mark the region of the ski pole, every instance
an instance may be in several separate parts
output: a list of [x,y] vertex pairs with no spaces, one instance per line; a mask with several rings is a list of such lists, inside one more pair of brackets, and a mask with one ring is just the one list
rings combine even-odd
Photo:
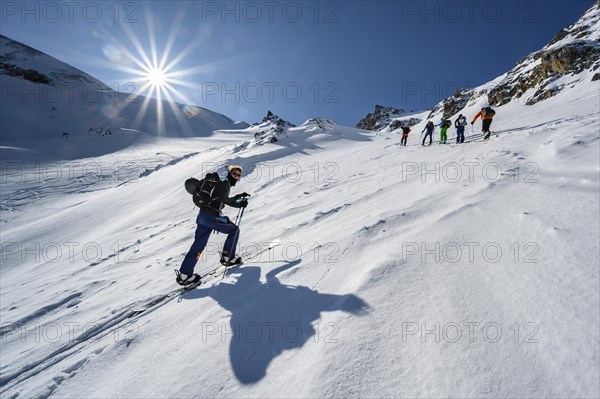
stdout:
[[[240,228],[240,227],[242,219],[245,209],[245,206],[238,211],[238,217],[236,217],[236,221],[235,224],[237,225],[238,229],[236,233],[236,241],[239,236]],[[231,251],[234,249],[232,245],[229,252],[231,255]],[[236,245],[236,249],[237,251],[237,247]]]
[[242,209],[241,207],[238,211],[235,221],[236,226],[238,223],[238,221],[240,217],[240,214]]
[[[237,229],[236,236],[236,240],[233,241],[240,241],[238,240],[240,231],[240,227],[242,219],[245,210],[244,206],[240,211],[238,211],[239,218],[236,218]],[[221,277],[222,281],[226,275],[228,270],[228,266],[225,266],[225,269]],[[229,254],[231,254],[231,250],[234,250],[233,245],[231,246]],[[236,242],[236,253],[237,251],[237,247],[239,243],[240,242]],[[240,223],[238,225],[237,221],[238,222]]]

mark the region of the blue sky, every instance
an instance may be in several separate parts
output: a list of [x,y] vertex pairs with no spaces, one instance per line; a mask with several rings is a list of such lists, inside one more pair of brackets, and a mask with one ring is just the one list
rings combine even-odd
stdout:
[[560,29],[576,21],[594,1],[555,1],[355,1],[333,2],[299,1],[215,2],[211,1],[167,2],[156,1],[140,2],[2,2],[1,33],[49,54],[90,74],[115,88],[124,88],[134,75],[123,67],[142,69],[126,58],[127,51],[142,60],[134,44],[136,37],[144,53],[151,54],[150,36],[155,40],[158,59],[173,37],[169,61],[181,58],[168,72],[188,71],[177,78],[182,84],[173,84],[175,100],[188,101],[224,114],[235,120],[258,121],[270,110],[295,123],[301,123],[310,117],[323,116],[345,125],[354,125],[378,104],[403,108],[408,111],[428,108],[453,93],[457,87],[472,87],[490,80],[512,68],[517,61],[546,44]]

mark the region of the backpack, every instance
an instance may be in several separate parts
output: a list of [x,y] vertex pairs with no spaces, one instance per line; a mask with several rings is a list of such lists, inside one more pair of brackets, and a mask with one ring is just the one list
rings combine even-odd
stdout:
[[447,128],[451,127],[451,122],[450,120],[446,120],[445,119],[444,124],[443,126]]
[[483,115],[487,117],[488,116],[493,116],[495,115],[495,111],[490,107],[486,107],[482,110],[484,111]]
[[185,181],[184,185],[187,192],[192,195],[192,199],[195,205],[201,208],[205,206],[210,206],[210,204],[214,199],[214,192],[217,184],[221,181],[219,175],[215,172],[207,173],[204,179],[200,180],[194,178],[190,178]]
[[408,135],[410,133],[411,129],[407,127],[402,127],[402,130],[404,135]]

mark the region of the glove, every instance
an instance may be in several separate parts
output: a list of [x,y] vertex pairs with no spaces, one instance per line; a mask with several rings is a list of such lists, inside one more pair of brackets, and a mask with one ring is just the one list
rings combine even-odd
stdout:
[[238,194],[234,196],[234,197],[236,201],[241,198],[246,197],[250,197],[250,195],[248,193],[244,192],[245,193]]
[[243,199],[240,203],[239,201],[240,208],[244,208],[247,207],[248,203],[249,202],[245,199]]
[[471,122],[471,125],[475,124],[473,123],[475,122]]

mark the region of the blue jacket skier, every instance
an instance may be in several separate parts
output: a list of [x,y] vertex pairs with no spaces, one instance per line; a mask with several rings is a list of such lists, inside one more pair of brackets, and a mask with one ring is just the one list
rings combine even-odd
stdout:
[[227,267],[242,263],[241,257],[235,257],[235,253],[240,229],[227,217],[221,215],[221,210],[227,205],[236,208],[245,208],[248,203],[246,197],[249,196],[246,192],[229,198],[230,188],[238,182],[243,172],[242,166],[233,165],[228,168],[228,173],[226,179],[220,181],[215,188],[210,202],[202,206],[196,220],[197,224],[194,241],[183,261],[176,278],[177,283],[181,285],[189,285],[200,281],[200,275],[194,273],[194,268],[208,242],[210,235],[214,230],[228,235],[224,245],[220,262]]
[[429,145],[433,144],[432,143],[432,135],[435,127],[432,121],[428,121],[428,122],[425,127],[422,131],[422,133],[426,131],[426,133],[424,137],[423,138],[422,144],[424,147],[426,138],[429,136]]

